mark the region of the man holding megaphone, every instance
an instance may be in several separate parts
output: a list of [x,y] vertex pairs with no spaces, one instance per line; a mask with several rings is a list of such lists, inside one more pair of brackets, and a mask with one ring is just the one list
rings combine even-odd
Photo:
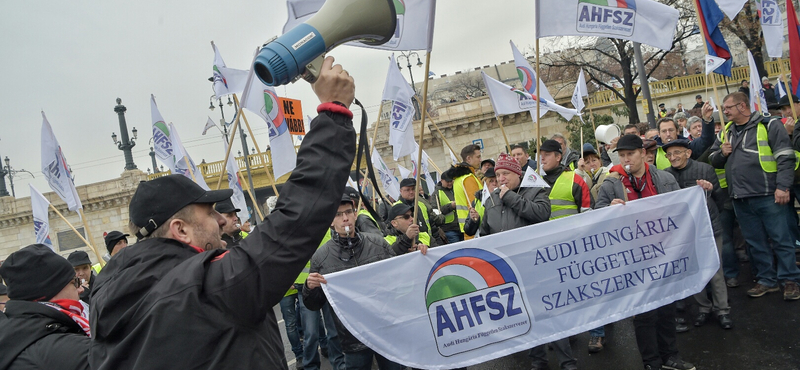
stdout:
[[135,248],[123,248],[99,274],[93,291],[90,318],[93,339],[89,355],[91,369],[254,369],[288,369],[273,308],[281,299],[314,253],[336,212],[355,153],[355,137],[349,105],[354,101],[355,87],[353,79],[340,65],[333,65],[333,58],[328,57],[323,62],[319,78],[312,87],[322,103],[318,108],[319,113],[297,154],[297,167],[283,186],[277,208],[238,245],[226,249],[220,234],[227,221],[213,207],[213,203],[226,201],[232,194],[231,190],[206,191],[180,175],[166,176],[140,184],[129,205],[131,232],[140,239]]

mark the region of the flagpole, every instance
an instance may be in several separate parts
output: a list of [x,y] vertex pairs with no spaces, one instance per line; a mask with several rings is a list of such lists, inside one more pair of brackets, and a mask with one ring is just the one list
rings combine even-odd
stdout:
[[536,84],[536,131],[537,153],[536,152],[537,160],[537,169],[541,170],[541,155],[539,154],[539,150],[542,144],[540,138],[540,100],[541,94],[539,82],[540,76],[540,67],[539,40],[538,35],[535,41],[536,65],[536,81],[532,82]]
[[450,145],[445,136],[443,132],[438,126],[433,118],[431,118],[430,121],[431,123],[440,135],[442,139],[442,140],[453,154],[457,153],[454,151],[452,146]]
[[504,138],[509,155],[511,151],[511,150],[507,135],[504,129],[502,122],[503,120],[503,116],[499,115],[496,117],[500,129]]
[[580,137],[581,155],[581,159],[584,159],[583,140],[583,125],[581,125],[580,132]]
[[383,109],[384,102],[382,100],[379,106],[378,117],[375,123],[375,126],[373,130],[372,143],[371,141],[370,154],[375,147],[378,130],[378,127],[380,122]]
[[[236,135],[237,130],[239,125],[239,116],[242,112],[242,107],[239,105],[238,111],[236,115],[237,119],[234,122],[231,132],[228,144],[227,149],[223,162],[223,164],[227,164],[228,159],[229,159],[233,141]],[[216,187],[216,190],[219,190],[221,186],[223,176],[226,175],[227,171],[221,171],[218,180]]]
[[188,171],[189,171],[190,175],[190,176],[194,182],[197,182],[196,178],[192,169],[191,163],[190,162],[187,156],[184,156],[183,158],[186,163]]
[[[262,153],[254,135],[252,131],[248,121],[242,109],[236,94],[233,94],[235,103],[239,105],[240,109],[239,114],[244,121],[254,145],[258,154],[261,155]],[[279,195],[277,188],[275,184],[275,179],[269,169],[265,162],[264,165],[264,169],[271,183],[271,186],[276,196],[280,196]],[[245,158],[247,161],[247,156],[245,153]],[[263,155],[262,160],[263,162]],[[237,119],[238,122],[238,116]]]
[[[716,80],[714,74],[715,72],[711,71],[711,73],[706,75],[706,84],[710,74],[711,77],[712,87],[717,104],[719,105],[723,104],[719,97],[717,89]],[[700,13],[698,4],[697,0],[692,0],[693,5],[695,10],[695,14],[697,14],[698,22],[699,24],[704,25],[705,30],[708,30],[707,26],[704,21],[704,20],[700,18]],[[708,43],[703,33],[702,38],[706,52],[708,53]],[[725,119],[722,108],[719,111],[720,119],[724,126]]]
[[[84,229],[89,239],[90,240],[94,240],[93,236],[91,232],[90,228],[87,223],[87,219],[84,213],[83,208],[79,208],[78,211],[80,215],[83,222]],[[93,243],[89,243],[86,239],[81,238],[86,242],[96,255],[98,259],[101,266],[105,266],[105,262],[99,252],[96,248]],[[66,222],[66,219],[56,209],[56,213],[60,215]],[[72,225],[67,222],[74,231],[80,235],[77,231]],[[51,206],[55,211],[55,207]]]
[[[589,99],[587,95],[587,106],[589,109],[590,116],[590,120],[592,124],[593,130],[593,132],[596,132],[596,125],[594,115],[590,104],[589,103]],[[596,136],[595,139],[598,152],[600,149],[599,141]]]
[[[264,216],[258,204],[254,195],[254,189],[248,187],[248,191],[249,197],[250,197],[254,207],[256,210],[260,219],[259,218],[259,223],[264,220]],[[244,177],[241,171],[241,168],[238,168],[238,172],[237,176],[239,176],[240,183],[244,183]],[[227,161],[226,163],[226,168],[227,166]]]
[[421,125],[419,137],[419,145],[417,156],[417,164],[416,183],[414,191],[415,195],[413,207],[414,207],[413,218],[414,222],[416,223],[418,219],[419,208],[418,204],[419,200],[419,190],[422,168],[421,164],[422,158],[422,149],[425,127],[425,122],[427,115],[426,102],[427,104],[427,94],[429,82],[430,60],[431,51],[428,51],[426,55],[425,71],[424,75],[426,76],[423,86],[423,93]]
[[[792,113],[793,118],[797,121],[797,115],[796,110],[793,99],[793,95],[791,92],[787,91],[788,98],[790,105]],[[786,82],[785,68],[783,62],[779,60],[781,79]],[[787,86],[786,90],[790,90],[788,88],[788,83],[784,82],[785,86]]]

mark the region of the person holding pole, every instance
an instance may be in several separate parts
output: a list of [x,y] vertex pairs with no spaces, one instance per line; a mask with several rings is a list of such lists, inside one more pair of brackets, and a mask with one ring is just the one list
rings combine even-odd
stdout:
[[321,103],[317,109],[319,113],[298,152],[297,166],[283,187],[276,209],[237,246],[226,250],[219,231],[227,221],[213,209],[213,204],[230,198],[232,190],[206,191],[184,176],[170,175],[139,184],[129,206],[131,231],[139,238],[135,248],[124,248],[98,275],[92,298],[91,322],[93,339],[89,356],[90,367],[95,370],[172,368],[179,364],[183,368],[251,368],[288,369],[273,308],[283,297],[316,249],[335,216],[356,151],[355,134],[349,105],[354,101],[355,85],[352,77],[329,56],[324,60],[319,78],[312,86]]
[[[456,206],[456,214],[460,227],[460,231],[464,234],[464,225],[470,213],[470,209],[475,197],[475,193],[483,188],[481,183],[475,173],[480,167],[482,159],[482,155],[480,146],[473,144],[469,144],[462,149],[460,153],[463,162],[449,169],[454,180],[453,189]],[[464,236],[465,241],[473,238],[468,234]]]

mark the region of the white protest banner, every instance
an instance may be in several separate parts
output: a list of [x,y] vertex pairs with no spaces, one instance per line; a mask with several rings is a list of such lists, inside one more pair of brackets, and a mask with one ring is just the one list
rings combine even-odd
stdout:
[[390,132],[388,141],[393,149],[393,159],[396,161],[400,158],[413,153],[415,140],[412,122],[415,114],[415,109],[412,103],[412,97],[416,94],[397,68],[394,55],[392,54],[385,84],[383,92],[382,101],[391,101],[392,105],[389,115],[389,124]]
[[705,74],[708,75],[719,67],[726,62],[726,59],[706,54],[705,57]]
[[777,79],[776,85],[775,90],[776,88],[776,92],[778,99],[779,99],[786,95],[787,94],[785,90],[782,82],[780,76]]
[[[477,364],[576,334],[663,306],[701,291],[719,268],[719,258],[707,208],[705,192],[698,186],[568,217],[427,250],[427,255],[412,253],[327,275],[323,288],[339,319],[357,339],[388,359],[410,367],[428,369],[449,369]],[[386,283],[376,284],[374,276],[382,276]]]
[[227,68],[214,42],[212,40],[211,44],[214,51],[213,72],[213,87],[216,97],[220,98],[226,95],[243,92],[246,82],[248,71],[230,68]]
[[520,187],[545,187],[549,188],[549,185],[539,173],[531,167],[529,166],[526,171],[520,184]]
[[580,113],[585,106],[582,98],[588,96],[588,90],[585,79],[585,75],[583,69],[581,69],[578,79],[576,83],[571,101],[575,109]]
[[[424,50],[431,51],[432,47],[436,2],[435,0],[404,0],[400,1],[394,0],[394,4],[397,17],[397,24],[393,38],[381,45],[368,45],[358,42],[350,42],[346,45],[386,50]],[[287,0],[288,18],[283,28],[283,33],[306,21],[319,11],[324,4],[325,0]]]
[[171,170],[174,169],[175,165],[174,150],[168,127],[158,108],[153,94],[151,94],[151,110],[152,132],[153,145],[156,156],[162,164]]
[[204,176],[191,157],[183,145],[176,128],[171,122],[168,125],[170,139],[174,146],[173,145],[175,159],[173,168],[171,169],[174,174],[181,174],[190,179],[204,189],[208,191],[210,189],[205,181]]
[[742,9],[744,5],[748,0],[715,0],[721,10],[727,15],[729,19],[733,20]]
[[399,184],[388,168],[378,152],[374,147],[371,157],[373,166],[377,171],[384,189],[389,196],[396,200],[400,198],[400,189]]
[[408,169],[401,165],[397,164],[397,168],[398,168],[400,174],[400,178],[403,179],[411,177],[412,173],[412,171]]
[[784,27],[782,21],[782,15],[777,0],[755,0],[762,30],[764,41],[769,57],[776,58],[781,58],[783,53],[783,31]]
[[55,136],[51,126],[42,110],[43,121],[41,131],[41,169],[51,189],[67,204],[70,211],[78,212],[82,207],[81,201],[74,184],[71,172],[59,143]]
[[711,105],[713,108],[713,112],[719,112],[718,107],[715,103],[713,97],[709,96],[709,101]]
[[213,120],[212,120],[209,116],[206,124],[203,130],[201,135],[206,135],[207,131],[211,128],[217,127]]
[[[512,114],[524,111],[532,110],[536,110],[536,104],[537,96],[516,88],[514,88],[495,79],[481,71],[485,86],[496,115]],[[564,107],[559,105],[552,101],[542,98],[540,104],[542,117],[549,110],[555,111],[562,115],[567,120],[578,114],[577,110]],[[535,112],[531,117],[536,117]]]
[[768,109],[765,97],[763,86],[754,58],[751,52],[748,49],[748,55],[750,74],[750,86],[749,90],[750,94],[749,98],[751,111],[764,113],[768,114]]
[[624,39],[649,45],[665,50],[670,50],[679,17],[679,10],[652,0],[619,1],[613,0],[568,0],[550,1],[536,0],[536,38],[552,36],[592,36]]
[[[432,178],[429,169],[430,158],[424,150],[422,150],[422,162],[421,166],[417,166],[417,157],[413,154],[410,155],[410,160],[412,164],[412,170],[411,177],[416,178],[418,170],[420,174],[422,180],[426,182],[427,188],[429,193],[434,191],[435,187],[435,183]],[[414,143],[414,148],[413,153],[419,153],[419,148],[418,144]]]
[[49,212],[50,202],[31,184],[29,184],[31,197],[33,220],[36,243],[45,245],[51,248],[55,253],[55,249],[49,235]]
[[[239,176],[240,170],[233,155],[229,156],[226,165],[226,171],[229,188],[234,191],[231,200],[235,208],[240,210],[237,214],[242,223],[250,219],[250,213],[249,213],[240,177]],[[224,151],[228,153],[228,143],[223,136]]]

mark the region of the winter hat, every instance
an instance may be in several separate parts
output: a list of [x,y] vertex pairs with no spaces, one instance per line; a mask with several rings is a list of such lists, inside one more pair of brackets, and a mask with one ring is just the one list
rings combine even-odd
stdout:
[[119,231],[112,231],[107,233],[104,237],[105,244],[107,248],[109,254],[112,253],[115,246],[118,241],[124,239],[127,241],[126,237],[130,234],[124,234]]
[[412,187],[416,186],[416,179],[414,178],[405,178],[401,180],[400,184],[400,188],[407,187]]
[[496,173],[499,170],[504,169],[515,173],[521,176],[522,174],[521,166],[519,164],[514,158],[509,155],[505,153],[501,153],[497,160],[494,169]]
[[75,272],[71,264],[64,258],[54,252],[48,247],[42,244],[31,244],[9,255],[0,267],[0,274],[8,285],[8,295],[10,299],[32,301],[49,301],[76,277]]
[[550,139],[551,140],[546,140],[542,143],[541,148],[539,148],[540,151],[547,152],[557,152],[563,154],[561,145],[558,141]]
[[88,255],[85,251],[75,251],[68,255],[67,259],[73,267],[84,265],[91,265],[91,261]]

